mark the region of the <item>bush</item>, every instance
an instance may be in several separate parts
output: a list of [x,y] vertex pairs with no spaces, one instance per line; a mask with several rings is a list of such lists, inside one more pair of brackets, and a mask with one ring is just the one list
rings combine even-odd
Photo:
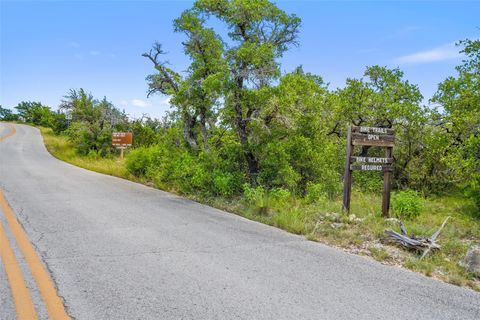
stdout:
[[158,152],[158,147],[141,147],[133,150],[129,152],[126,158],[126,167],[129,172],[134,175],[140,177],[146,175],[147,171],[152,165],[155,157]]
[[307,184],[306,193],[304,199],[305,199],[307,203],[314,203],[321,202],[326,199],[326,196],[323,185],[310,182],[310,183]]
[[58,135],[59,134],[65,131],[68,127],[68,122],[64,113],[53,113],[52,121],[49,126],[51,127],[54,133]]
[[423,199],[419,196],[417,192],[412,190],[408,190],[406,191],[396,192],[392,194],[391,202],[393,211],[398,217],[403,218],[409,219],[417,217],[420,213],[423,208]]
[[291,199],[291,194],[288,190],[280,188],[273,188],[268,194],[268,195],[270,199],[270,206],[273,208],[279,209],[284,207],[288,205],[288,204]]
[[268,209],[267,191],[266,191],[264,187],[261,186],[257,187],[252,187],[248,184],[244,184],[243,189],[244,187],[244,195],[247,202],[251,205],[258,209],[260,213],[266,213]]
[[480,175],[477,176],[479,177],[472,177],[471,180],[468,185],[465,189],[465,194],[468,198],[472,199],[475,204],[480,211]]
[[220,195],[229,197],[233,195],[236,190],[236,182],[235,184],[236,179],[233,174],[232,174],[228,172],[220,172],[218,171],[214,173],[214,175],[213,182],[216,193]]
[[147,147],[153,145],[157,143],[159,139],[158,140],[157,134],[154,129],[147,125],[153,121],[147,118],[145,121],[142,119],[134,120],[130,123],[129,128],[132,132],[134,137],[133,146],[135,148],[143,146]]
[[74,146],[77,152],[82,155],[88,155],[92,150],[98,153],[102,157],[109,155],[114,150],[111,144],[111,139],[112,129],[109,127],[101,127],[99,123],[90,124],[85,122],[73,122],[65,132]]
[[363,192],[377,193],[383,191],[383,173],[374,171],[358,171],[353,173],[353,183],[352,187],[359,190]]
[[327,199],[333,199],[341,193],[342,189],[342,184],[338,181],[334,181],[332,180],[328,183],[315,183],[311,182],[307,183],[306,191],[305,196],[305,200],[309,203],[313,203],[326,200]]

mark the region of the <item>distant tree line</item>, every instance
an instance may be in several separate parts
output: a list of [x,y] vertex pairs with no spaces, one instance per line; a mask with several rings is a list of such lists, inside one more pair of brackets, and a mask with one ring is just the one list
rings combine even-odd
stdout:
[[[398,189],[414,189],[426,195],[462,191],[480,205],[480,40],[463,40],[458,45],[465,58],[456,69],[457,74],[442,81],[427,107],[422,104],[423,97],[418,87],[405,79],[402,70],[377,66],[367,67],[362,78],[349,78],[342,89],[331,90],[321,77],[304,71],[301,66],[286,74],[281,73],[279,60],[288,49],[297,44],[301,18],[286,13],[267,0],[242,1],[214,0],[199,0],[174,21],[174,30],[185,35],[184,51],[191,61],[186,72],[176,71],[166,63],[162,46],[157,42],[150,51],[143,54],[153,65],[155,72],[147,77],[148,95],[161,94],[169,96],[172,110],[163,120],[147,118],[131,120],[106,99],[96,100],[83,89],[69,91],[57,113],[36,102],[22,102],[16,108],[16,114],[0,107],[0,117],[6,120],[18,120],[53,128],[55,132],[68,135],[80,154],[96,153],[102,156],[111,156],[110,138],[112,130],[128,130],[134,132],[134,149],[127,155],[127,168],[132,174],[149,179],[161,188],[210,196],[232,197],[254,189],[306,196],[313,193],[332,198],[340,195],[345,156],[346,131],[349,125],[374,126],[395,129],[397,138],[394,153],[394,187]],[[368,191],[381,190],[382,180],[378,172],[363,172],[354,175],[354,184]],[[211,19],[222,22],[228,30],[227,36],[209,26]],[[364,147],[358,155],[382,155],[379,149]]]

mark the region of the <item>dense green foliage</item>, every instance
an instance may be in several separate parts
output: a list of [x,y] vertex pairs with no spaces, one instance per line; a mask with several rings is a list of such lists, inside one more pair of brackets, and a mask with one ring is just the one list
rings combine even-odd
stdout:
[[60,108],[71,121],[70,125],[65,132],[74,144],[79,153],[84,154],[92,154],[104,156],[108,155],[114,150],[111,145],[111,137],[114,130],[122,130],[127,128],[128,123],[126,115],[118,110],[105,98],[99,101],[95,99],[83,89],[77,90],[71,90],[62,102]]
[[436,125],[439,129],[443,139],[439,139],[439,147],[443,154],[442,160],[451,179],[465,190],[467,195],[474,199],[480,208],[480,40],[466,40],[459,43],[465,48],[461,51],[467,56],[462,64],[456,68],[458,74],[457,77],[450,77],[440,84],[437,92],[431,101],[442,107],[443,113],[436,116]]
[[[183,48],[191,63],[185,72],[176,71],[161,59],[165,53],[158,42],[144,55],[153,65],[155,72],[147,77],[148,95],[159,93],[170,97],[172,111],[162,120],[147,118],[130,120],[106,99],[97,100],[82,89],[70,91],[56,113],[36,102],[23,102],[18,105],[16,115],[0,107],[0,116],[6,120],[18,118],[23,121],[49,127],[68,136],[79,154],[109,157],[114,152],[110,142],[112,130],[128,130],[134,132],[134,147],[127,155],[126,165],[131,174],[151,181],[159,187],[187,194],[210,196],[234,197],[242,194],[261,209],[269,199],[279,194],[302,197],[311,203],[326,199],[335,199],[341,193],[347,128],[351,125],[375,126],[395,129],[396,137],[393,186],[397,190],[412,189],[426,196],[462,191],[480,204],[480,40],[466,40],[458,43],[466,58],[457,69],[457,75],[443,81],[428,106],[423,105],[424,98],[416,85],[405,79],[402,70],[377,66],[367,67],[362,78],[348,78],[343,89],[331,90],[321,77],[306,72],[300,67],[282,75],[279,60],[290,47],[297,44],[300,20],[296,15],[285,13],[267,0],[199,0],[174,21],[174,31],[184,34]],[[381,174],[374,172],[354,172],[354,187],[369,192],[379,192],[382,187]],[[358,155],[383,156],[383,149],[364,146],[357,150]],[[214,30],[211,22],[222,23],[228,32]]]
[[18,115],[13,113],[10,109],[3,108],[0,104],[0,120],[3,121],[17,121],[18,119]]
[[417,217],[421,213],[423,206],[423,200],[418,194],[418,193],[412,190],[407,190],[403,191],[392,193],[391,202],[391,206],[394,214],[401,218],[405,218],[409,219]]

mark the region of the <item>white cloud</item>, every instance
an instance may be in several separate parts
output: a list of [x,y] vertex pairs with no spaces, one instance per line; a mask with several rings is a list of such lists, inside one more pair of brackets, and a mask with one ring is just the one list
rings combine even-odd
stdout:
[[133,99],[129,101],[132,106],[139,107],[143,108],[151,106],[151,103],[140,99]]
[[82,54],[78,53],[76,53],[75,55],[74,53],[74,58],[78,59],[79,60],[83,60],[84,58]]
[[91,50],[89,53],[91,54],[89,55],[96,56],[100,55],[100,52],[95,50]]
[[461,57],[459,50],[454,43],[450,43],[430,50],[422,51],[407,55],[399,57],[394,59],[394,62],[400,64],[416,64],[429,63],[443,61],[448,60],[457,59]]
[[80,47],[80,44],[74,41],[71,41],[69,44],[70,47],[76,48]]

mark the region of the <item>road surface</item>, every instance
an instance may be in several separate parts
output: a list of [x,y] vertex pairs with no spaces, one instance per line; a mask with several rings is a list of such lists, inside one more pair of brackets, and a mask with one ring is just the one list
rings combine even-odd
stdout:
[[[480,319],[480,293],[443,283],[402,269],[382,265],[366,258],[349,254],[261,224],[142,185],[78,168],[53,158],[46,150],[38,130],[24,125],[15,125],[16,133],[0,141],[0,188],[11,211],[25,231],[29,242],[42,262],[35,265],[46,270],[47,279],[39,280],[32,273],[32,258],[24,258],[13,221],[7,219],[6,204],[0,212],[0,219],[19,267],[38,319],[47,319],[50,312],[46,305],[58,298],[67,314],[74,319],[349,319]],[[0,267],[0,319],[14,319],[18,311],[11,293],[18,284],[9,279],[6,268],[14,265],[2,263]],[[47,287],[50,280],[56,293],[47,298],[38,287],[40,282]],[[11,125],[0,124],[0,137],[8,135],[13,129]]]

